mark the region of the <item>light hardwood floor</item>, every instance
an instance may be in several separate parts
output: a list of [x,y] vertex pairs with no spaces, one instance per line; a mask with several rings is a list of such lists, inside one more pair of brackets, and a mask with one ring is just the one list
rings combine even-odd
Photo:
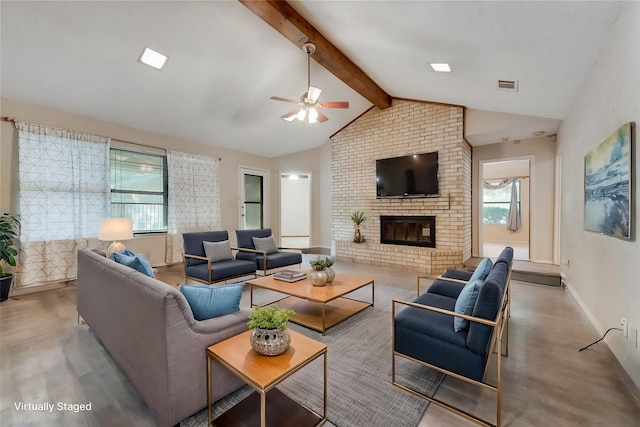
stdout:
[[[158,421],[85,325],[77,325],[75,307],[76,295],[74,286],[62,289],[23,296],[0,303],[0,426],[154,426]],[[503,426],[603,426],[640,427],[640,406],[633,398],[610,359],[612,355],[605,346],[598,344],[583,352],[578,349],[600,338],[569,293],[565,289],[513,281],[510,357],[503,359]],[[454,402],[466,410],[492,420],[495,416],[493,393],[480,390],[458,380],[447,378],[437,392],[437,398]],[[359,264],[337,263],[334,268],[339,272],[374,275],[377,283],[415,290],[416,274],[402,271]],[[84,412],[62,411],[20,411],[14,407],[19,402],[34,403],[49,402],[92,403],[92,410]],[[472,424],[431,404],[418,427],[464,426]],[[174,286],[183,282],[181,269],[173,268],[160,273],[161,279]],[[495,379],[495,372],[490,372],[488,379]]]

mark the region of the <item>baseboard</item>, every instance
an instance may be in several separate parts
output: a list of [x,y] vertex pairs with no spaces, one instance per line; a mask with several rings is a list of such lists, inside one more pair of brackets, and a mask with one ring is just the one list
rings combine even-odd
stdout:
[[[609,359],[616,369],[633,397],[636,401],[639,406],[640,404],[640,388],[631,377],[620,362],[615,353],[606,341],[606,340],[599,342],[606,347]],[[570,293],[578,304],[596,330],[601,336],[605,334],[606,330],[604,329],[593,315],[572,285],[567,281],[565,276],[562,274],[562,280],[566,288]]]

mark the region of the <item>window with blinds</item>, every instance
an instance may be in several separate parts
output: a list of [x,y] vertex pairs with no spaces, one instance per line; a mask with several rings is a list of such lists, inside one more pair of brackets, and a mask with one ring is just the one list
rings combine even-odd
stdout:
[[168,182],[167,177],[167,163],[166,156],[132,151],[116,148],[111,148],[110,153],[111,187],[111,211],[112,217],[131,218],[134,233],[157,232],[167,232],[167,226]]

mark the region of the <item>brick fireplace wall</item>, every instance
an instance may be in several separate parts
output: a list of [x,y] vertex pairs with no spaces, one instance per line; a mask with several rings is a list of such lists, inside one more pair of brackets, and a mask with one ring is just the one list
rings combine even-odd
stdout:
[[[462,107],[394,99],[390,108],[383,110],[373,108],[336,134],[331,138],[332,172],[332,235],[338,260],[392,266],[428,274],[438,274],[450,267],[457,267],[471,256],[471,148],[464,138],[464,111]],[[376,199],[375,170],[376,159],[402,156],[433,151],[439,151],[440,196],[436,198],[396,199]],[[420,248],[380,243],[380,215],[436,216],[436,248]],[[368,218],[360,227],[366,242],[353,243],[354,227],[349,215],[356,210],[363,210]]]

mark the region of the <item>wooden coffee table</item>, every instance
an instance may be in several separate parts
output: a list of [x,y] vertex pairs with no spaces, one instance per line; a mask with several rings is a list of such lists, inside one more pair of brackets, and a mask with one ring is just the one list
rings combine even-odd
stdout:
[[[327,421],[327,346],[321,343],[289,329],[291,336],[290,348],[280,356],[264,356],[254,351],[250,343],[251,330],[222,341],[207,348],[207,388],[208,426],[224,427],[231,426],[250,426],[273,427],[290,426],[294,427],[321,426]],[[274,387],[320,356],[324,356],[323,415],[318,414],[312,410],[301,405]],[[212,425],[212,376],[213,372],[212,363],[214,359],[242,380],[256,391],[217,418]]]
[[[315,287],[306,279],[290,283],[274,279],[273,276],[262,277],[246,281],[250,286],[250,302],[252,307],[258,305],[253,303],[253,287],[275,291],[289,296],[263,305],[263,306],[277,303],[280,308],[293,309],[297,313],[290,321],[320,332],[324,335],[327,329],[343,321],[368,307],[374,306],[374,281],[373,277],[360,276],[337,273],[333,282],[321,287]],[[361,301],[346,297],[345,295],[371,284],[371,301]]]

